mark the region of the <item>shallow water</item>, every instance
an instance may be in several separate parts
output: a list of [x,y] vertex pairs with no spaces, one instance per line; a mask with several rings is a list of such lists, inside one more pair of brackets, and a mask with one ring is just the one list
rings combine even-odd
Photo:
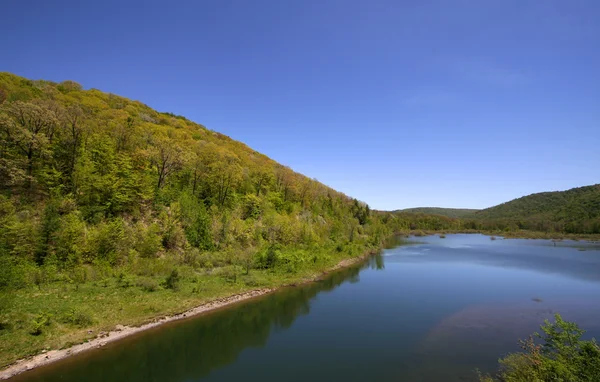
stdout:
[[243,379],[267,381],[343,380],[350,381],[468,381],[474,378],[474,369],[494,371],[497,358],[508,352],[518,350],[517,340],[537,330],[542,321],[559,311],[565,319],[577,321],[587,331],[586,336],[600,338],[600,247],[580,242],[565,241],[557,243],[545,240],[491,239],[483,235],[448,235],[444,240],[436,236],[413,238],[372,258],[363,266],[337,272],[321,282],[285,290],[203,316],[157,328],[125,340],[19,376],[15,381],[226,381]]

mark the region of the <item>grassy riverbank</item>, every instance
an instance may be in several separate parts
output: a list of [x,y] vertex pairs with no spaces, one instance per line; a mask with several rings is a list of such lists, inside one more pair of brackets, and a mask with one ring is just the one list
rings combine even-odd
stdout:
[[[360,245],[346,247],[343,251],[332,250],[314,254],[320,259],[291,273],[284,269],[268,270],[251,269],[247,275],[245,270],[231,266],[211,269],[195,269],[185,266],[176,266],[178,280],[170,280],[175,285],[167,286],[169,275],[159,274],[142,276],[129,273],[127,266],[116,270],[112,276],[105,278],[95,278],[82,283],[59,281],[21,289],[9,294],[0,295],[2,310],[2,329],[0,333],[0,366],[5,367],[19,359],[37,354],[45,350],[65,348],[94,338],[101,334],[115,329],[117,325],[137,326],[163,316],[177,314],[215,299],[262,288],[275,288],[285,285],[295,284],[315,279],[344,260],[360,258],[364,254],[376,251],[376,248]],[[90,266],[87,270],[91,277],[98,271]],[[163,264],[166,268],[171,269],[174,264]]]

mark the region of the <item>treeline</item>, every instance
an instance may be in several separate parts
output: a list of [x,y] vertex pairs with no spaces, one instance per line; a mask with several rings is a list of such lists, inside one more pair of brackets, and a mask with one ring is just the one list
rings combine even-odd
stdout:
[[49,281],[67,271],[71,278],[90,278],[89,267],[106,270],[126,265],[135,270],[135,264],[168,259],[172,264],[200,268],[232,266],[237,270],[264,269],[292,272],[306,264],[327,260],[327,252],[364,249],[377,246],[393,230],[372,214],[367,205],[295,172],[238,142],[179,116],[157,112],[142,103],[96,90],[84,90],[75,82],[32,81],[3,72],[0,76],[0,288],[24,286]]
[[538,193],[520,198],[483,210],[447,209],[443,208],[418,208],[396,211],[396,216],[410,216],[413,226],[419,225],[426,227],[421,229],[432,230],[497,231],[512,232],[529,231],[538,233],[557,234],[573,234],[577,235],[600,234],[600,185],[592,185],[563,191]]
[[468,209],[450,208],[428,207],[419,207],[415,208],[410,208],[394,211],[397,212],[433,215],[438,215],[447,217],[452,218],[466,218],[480,210],[475,209]]
[[500,231],[513,232],[525,230],[526,231],[563,234],[600,234],[600,219],[582,219],[570,221],[556,221],[532,218],[523,218],[521,219],[470,219],[464,221],[463,226],[466,229],[480,231]]
[[544,215],[516,216],[509,202],[502,208],[510,213],[496,216],[486,209],[462,219],[428,214],[370,211],[369,206],[275,162],[243,144],[177,115],[158,112],[139,102],[96,90],[84,90],[75,82],[33,81],[7,73],[0,73],[0,288],[16,288],[58,280],[81,281],[115,276],[115,270],[124,267],[130,272],[168,275],[179,266],[193,269],[229,268],[233,272],[249,273],[251,269],[288,273],[330,262],[332,253],[357,254],[379,246],[391,233],[421,230],[527,230],[574,233],[600,233],[598,187],[569,195],[568,209],[562,208],[558,220]]
[[469,217],[469,225],[474,229],[491,229],[512,231],[519,230],[527,230],[554,233],[587,234],[600,234],[600,185],[592,185],[563,191],[537,193],[513,200],[475,213]]

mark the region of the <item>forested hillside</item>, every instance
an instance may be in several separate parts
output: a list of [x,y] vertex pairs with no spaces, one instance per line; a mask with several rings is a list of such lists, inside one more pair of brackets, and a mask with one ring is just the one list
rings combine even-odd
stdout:
[[[155,111],[142,103],[93,89],[85,90],[75,82],[34,81],[0,72],[0,366],[43,349],[59,348],[94,336],[119,324],[138,324],[158,316],[180,312],[209,300],[263,287],[275,287],[313,278],[342,260],[381,248],[383,241],[393,233],[414,230],[441,230],[537,228],[548,218],[560,229],[600,232],[598,221],[598,185],[575,190],[557,196],[536,198],[528,197],[473,214],[465,210],[434,209],[436,213],[371,211],[369,206],[285,167],[237,141],[180,116]],[[468,220],[454,218],[464,213]]]
[[169,256],[191,266],[210,267],[240,263],[246,267],[295,269],[305,262],[319,263],[321,253],[314,247],[377,246],[387,233],[370,216],[369,207],[273,161],[243,144],[179,116],[157,112],[141,103],[96,90],[84,90],[75,82],[32,81],[3,72],[0,76],[0,176],[2,223],[0,250],[0,287],[28,285],[34,269],[52,264],[59,270],[90,264],[112,267]]
[[428,207],[419,207],[415,208],[411,208],[399,210],[395,212],[414,213],[443,216],[451,218],[463,218],[468,217],[479,210],[475,209],[464,209],[450,208]]
[[477,212],[469,217],[476,220],[479,228],[522,229],[537,231],[563,232],[581,234],[595,234],[600,233],[600,184],[576,188],[565,191],[546,192],[529,195]]
[[259,287],[271,287],[315,276],[341,260],[377,249],[391,232],[409,224],[389,214],[372,214],[368,206],[279,164],[243,144],[180,116],[155,111],[142,103],[93,89],[84,91],[76,82],[33,81],[7,73],[0,73],[0,337],[0,366],[38,350],[64,346],[67,340],[82,340],[91,328],[108,329],[117,324],[137,323],[157,315],[184,310],[209,299]]

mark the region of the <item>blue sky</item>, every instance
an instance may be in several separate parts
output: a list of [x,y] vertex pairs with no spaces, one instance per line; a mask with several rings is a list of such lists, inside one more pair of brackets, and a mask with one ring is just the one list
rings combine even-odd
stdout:
[[556,1],[462,0],[415,1],[289,0],[141,1],[86,1],[4,0],[2,7],[0,69],[34,79],[75,80],[87,88],[96,88],[139,100],[157,109],[180,114],[241,141],[292,168],[380,209],[432,206],[483,208],[534,192],[566,189],[600,182],[600,2],[593,0]]

